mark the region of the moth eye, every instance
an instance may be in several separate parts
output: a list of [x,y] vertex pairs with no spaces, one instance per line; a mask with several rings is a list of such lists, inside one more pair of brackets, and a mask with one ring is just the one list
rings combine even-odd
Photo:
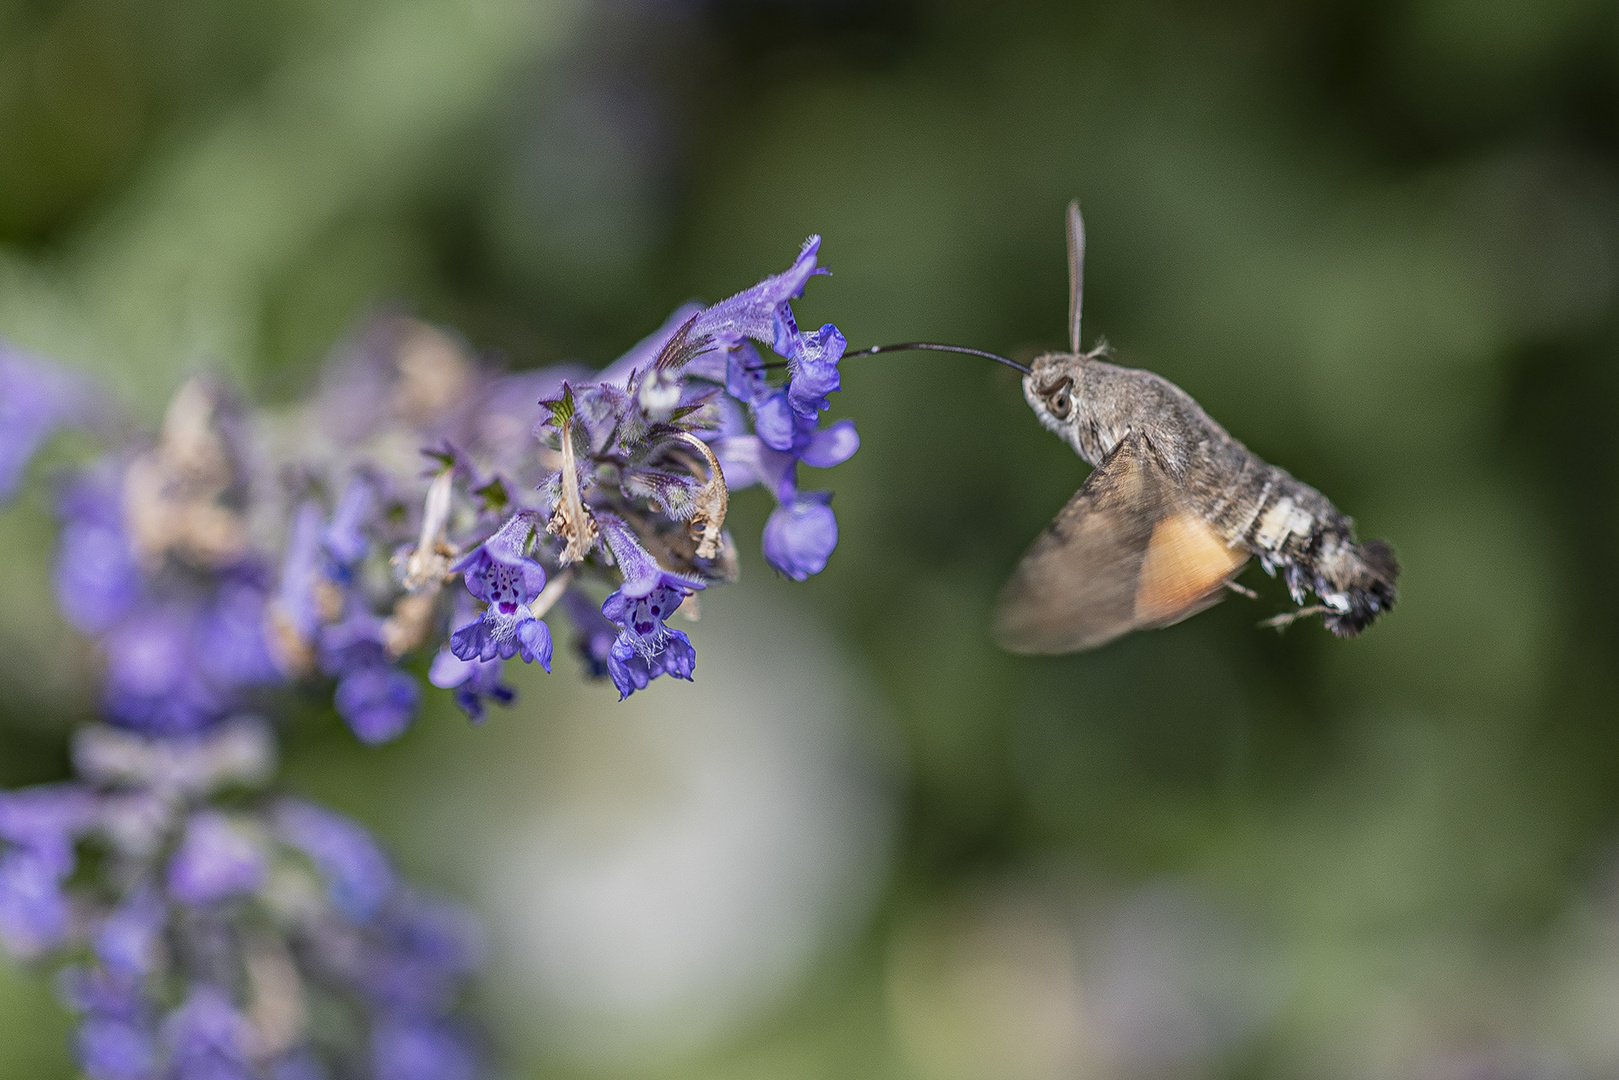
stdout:
[[1071,380],[1063,379],[1056,387],[1046,394],[1048,408],[1054,418],[1060,420],[1065,420],[1071,415],[1073,408],[1071,393]]

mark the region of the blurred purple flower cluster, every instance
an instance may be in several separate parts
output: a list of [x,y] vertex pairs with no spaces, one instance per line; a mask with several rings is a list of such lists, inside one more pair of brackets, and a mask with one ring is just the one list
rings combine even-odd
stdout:
[[504,376],[487,369],[451,334],[397,314],[377,317],[337,350],[310,401],[277,411],[247,409],[223,384],[199,376],[178,389],[155,436],[137,440],[89,382],[0,345],[0,501],[22,488],[34,455],[58,428],[83,428],[102,449],[59,477],[54,504],[61,527],[53,581],[63,617],[98,644],[104,720],[75,736],[73,780],[0,794],[0,945],[23,960],[59,963],[61,995],[78,1016],[77,1061],[91,1080],[302,1080],[337,1075],[392,1080],[470,1080],[484,1071],[475,1037],[457,1017],[459,992],[480,961],[477,929],[460,910],[430,901],[398,880],[388,859],[359,824],[272,790],[276,747],[272,717],[291,686],[329,687],[336,711],[362,742],[383,743],[406,730],[421,705],[420,671],[478,722],[488,702],[511,703],[502,665],[514,658],[551,670],[553,608],[567,617],[586,676],[611,679],[622,699],[662,675],[691,680],[697,663],[691,639],[668,621],[696,617],[696,593],[738,577],[738,554],[725,524],[731,490],[763,483],[778,503],[762,535],[766,561],[797,581],[823,569],[838,539],[828,493],[799,491],[797,466],[831,467],[859,446],[851,421],[821,426],[845,343],[835,326],[800,332],[790,306],[817,270],[818,237],[811,237],[790,269],[711,307],[687,306],[603,372],[572,366]]
[[75,781],[0,793],[0,941],[17,957],[73,956],[59,974],[60,995],[81,1021],[75,1040],[79,1066],[93,1080],[301,1078],[356,1072],[379,1079],[476,1076],[480,1058],[474,1035],[453,1016],[460,986],[477,967],[482,949],[477,927],[464,911],[426,899],[398,880],[389,861],[364,828],[328,810],[261,790],[274,773],[275,743],[267,723],[242,716],[194,733],[151,735],[103,724],[82,729],[74,742]]

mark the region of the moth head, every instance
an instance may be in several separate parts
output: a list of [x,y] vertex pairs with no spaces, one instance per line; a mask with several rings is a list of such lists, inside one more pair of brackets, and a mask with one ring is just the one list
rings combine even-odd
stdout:
[[1045,427],[1061,435],[1075,424],[1078,411],[1078,389],[1080,372],[1076,356],[1064,353],[1052,353],[1037,358],[1023,381],[1025,397],[1030,406]]

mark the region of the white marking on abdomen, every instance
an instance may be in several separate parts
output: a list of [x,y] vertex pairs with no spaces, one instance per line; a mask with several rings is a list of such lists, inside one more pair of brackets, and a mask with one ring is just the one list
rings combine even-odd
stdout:
[[1284,545],[1291,535],[1308,535],[1313,524],[1313,517],[1293,502],[1291,498],[1284,496],[1261,517],[1254,539],[1255,544],[1273,551]]

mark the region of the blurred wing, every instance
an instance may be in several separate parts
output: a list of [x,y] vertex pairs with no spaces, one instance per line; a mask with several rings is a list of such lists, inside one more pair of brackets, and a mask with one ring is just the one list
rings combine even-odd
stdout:
[[1224,586],[1246,562],[1246,553],[1228,548],[1202,517],[1185,505],[1176,485],[1138,436],[1130,436],[1114,449],[1028,551],[1003,590],[996,609],[994,631],[999,645],[1016,653],[1065,653],[1096,647],[1133,630],[1170,625],[1220,600]]

